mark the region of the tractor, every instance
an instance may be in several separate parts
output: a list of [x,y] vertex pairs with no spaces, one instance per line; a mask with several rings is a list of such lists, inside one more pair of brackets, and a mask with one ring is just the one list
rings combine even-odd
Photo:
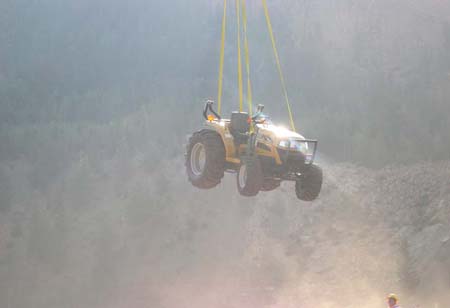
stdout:
[[314,201],[318,196],[321,189],[323,176],[322,169],[314,162],[317,146],[317,140],[310,140],[295,132],[273,123],[268,116],[263,113],[264,106],[259,104],[255,114],[251,116],[246,112],[232,112],[230,119],[223,119],[213,108],[213,101],[207,100],[203,112],[205,120],[203,128],[193,133],[190,137],[186,147],[185,164],[188,178],[192,185],[201,189],[210,189],[218,185],[226,172],[236,174],[237,189],[241,195],[249,197],[257,195],[261,191],[271,191],[277,189],[283,181],[295,181],[295,191],[297,198],[303,201]]

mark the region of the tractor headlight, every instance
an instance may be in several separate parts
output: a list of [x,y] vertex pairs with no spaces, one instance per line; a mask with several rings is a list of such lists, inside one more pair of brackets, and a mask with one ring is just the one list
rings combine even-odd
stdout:
[[291,147],[290,146],[290,141],[288,140],[283,140],[279,142],[278,146],[285,148]]
[[291,143],[291,149],[301,152],[306,155],[308,152],[308,143],[303,141],[297,140],[292,140]]
[[283,148],[287,148],[290,150],[297,151],[301,152],[306,155],[307,154],[309,149],[308,144],[308,143],[302,140],[290,139],[292,140],[283,140],[279,142],[278,146]]

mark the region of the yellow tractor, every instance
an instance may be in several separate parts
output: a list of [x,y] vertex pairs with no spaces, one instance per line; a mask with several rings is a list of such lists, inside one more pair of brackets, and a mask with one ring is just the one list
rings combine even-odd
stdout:
[[[212,109],[213,101],[207,100],[203,113],[205,120],[204,127],[190,137],[187,147],[185,163],[189,180],[195,186],[202,189],[209,189],[218,185],[226,172],[236,173],[237,187],[240,194],[244,196],[255,196],[261,191],[270,191],[279,187],[282,181],[294,181],[296,194],[299,199],[305,201],[313,201],[318,197],[322,184],[322,169],[314,163],[317,145],[317,140],[307,140],[301,135],[295,132],[294,118],[291,109],[270,19],[266,0],[261,0],[277,67],[284,95],[289,116],[291,130],[273,124],[263,112],[264,106],[259,104],[256,113],[252,116],[252,90],[250,76],[250,68],[247,32],[247,17],[245,0],[236,0],[237,37],[239,108],[239,112],[232,112],[230,119],[221,119],[221,107],[223,83],[224,51],[226,32],[227,0],[224,0],[224,7],[222,23],[218,86],[218,112]],[[242,36],[244,44],[245,64],[247,80],[247,101],[249,113],[243,112],[243,79],[241,55],[241,40]]]
[[205,120],[204,127],[190,137],[187,147],[185,164],[189,181],[196,187],[203,189],[209,189],[218,185],[226,172],[236,173],[237,187],[240,194],[244,196],[255,196],[261,191],[270,191],[279,187],[282,181],[294,181],[296,194],[299,200],[312,201],[318,197],[322,184],[322,170],[314,161],[318,141],[305,139],[302,135],[283,127],[274,125],[270,119],[263,112],[264,106],[259,105],[256,114],[250,118],[247,112],[233,112],[230,119],[223,119],[212,109],[213,101],[207,101],[203,113]]

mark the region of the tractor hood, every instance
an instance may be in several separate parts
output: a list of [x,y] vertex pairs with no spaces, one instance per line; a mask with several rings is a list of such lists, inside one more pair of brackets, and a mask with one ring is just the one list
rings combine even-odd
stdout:
[[257,124],[261,134],[271,137],[271,139],[275,141],[276,140],[297,139],[304,140],[305,138],[301,135],[297,133],[280,126],[278,126],[271,124]]

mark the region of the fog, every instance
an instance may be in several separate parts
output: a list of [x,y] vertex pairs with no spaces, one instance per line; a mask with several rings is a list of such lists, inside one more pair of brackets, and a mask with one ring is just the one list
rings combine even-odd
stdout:
[[[59,1],[2,0],[0,10],[0,307],[156,307],[270,307],[275,308],[298,307],[384,307],[386,294],[398,293],[403,307],[450,307],[450,262],[450,1],[355,1],[267,0],[297,128],[306,137],[319,139],[318,161],[326,175],[319,200],[309,204],[296,199],[292,183],[285,183],[277,190],[246,199],[237,193],[235,174],[227,174],[218,188],[199,191],[188,182],[184,165],[186,137],[201,127],[203,100],[217,97],[222,1],[95,0]],[[248,29],[254,104],[262,103],[275,122],[288,127],[288,117],[261,5],[248,1]],[[225,57],[223,115],[238,109],[236,33],[234,0],[229,2]]]

